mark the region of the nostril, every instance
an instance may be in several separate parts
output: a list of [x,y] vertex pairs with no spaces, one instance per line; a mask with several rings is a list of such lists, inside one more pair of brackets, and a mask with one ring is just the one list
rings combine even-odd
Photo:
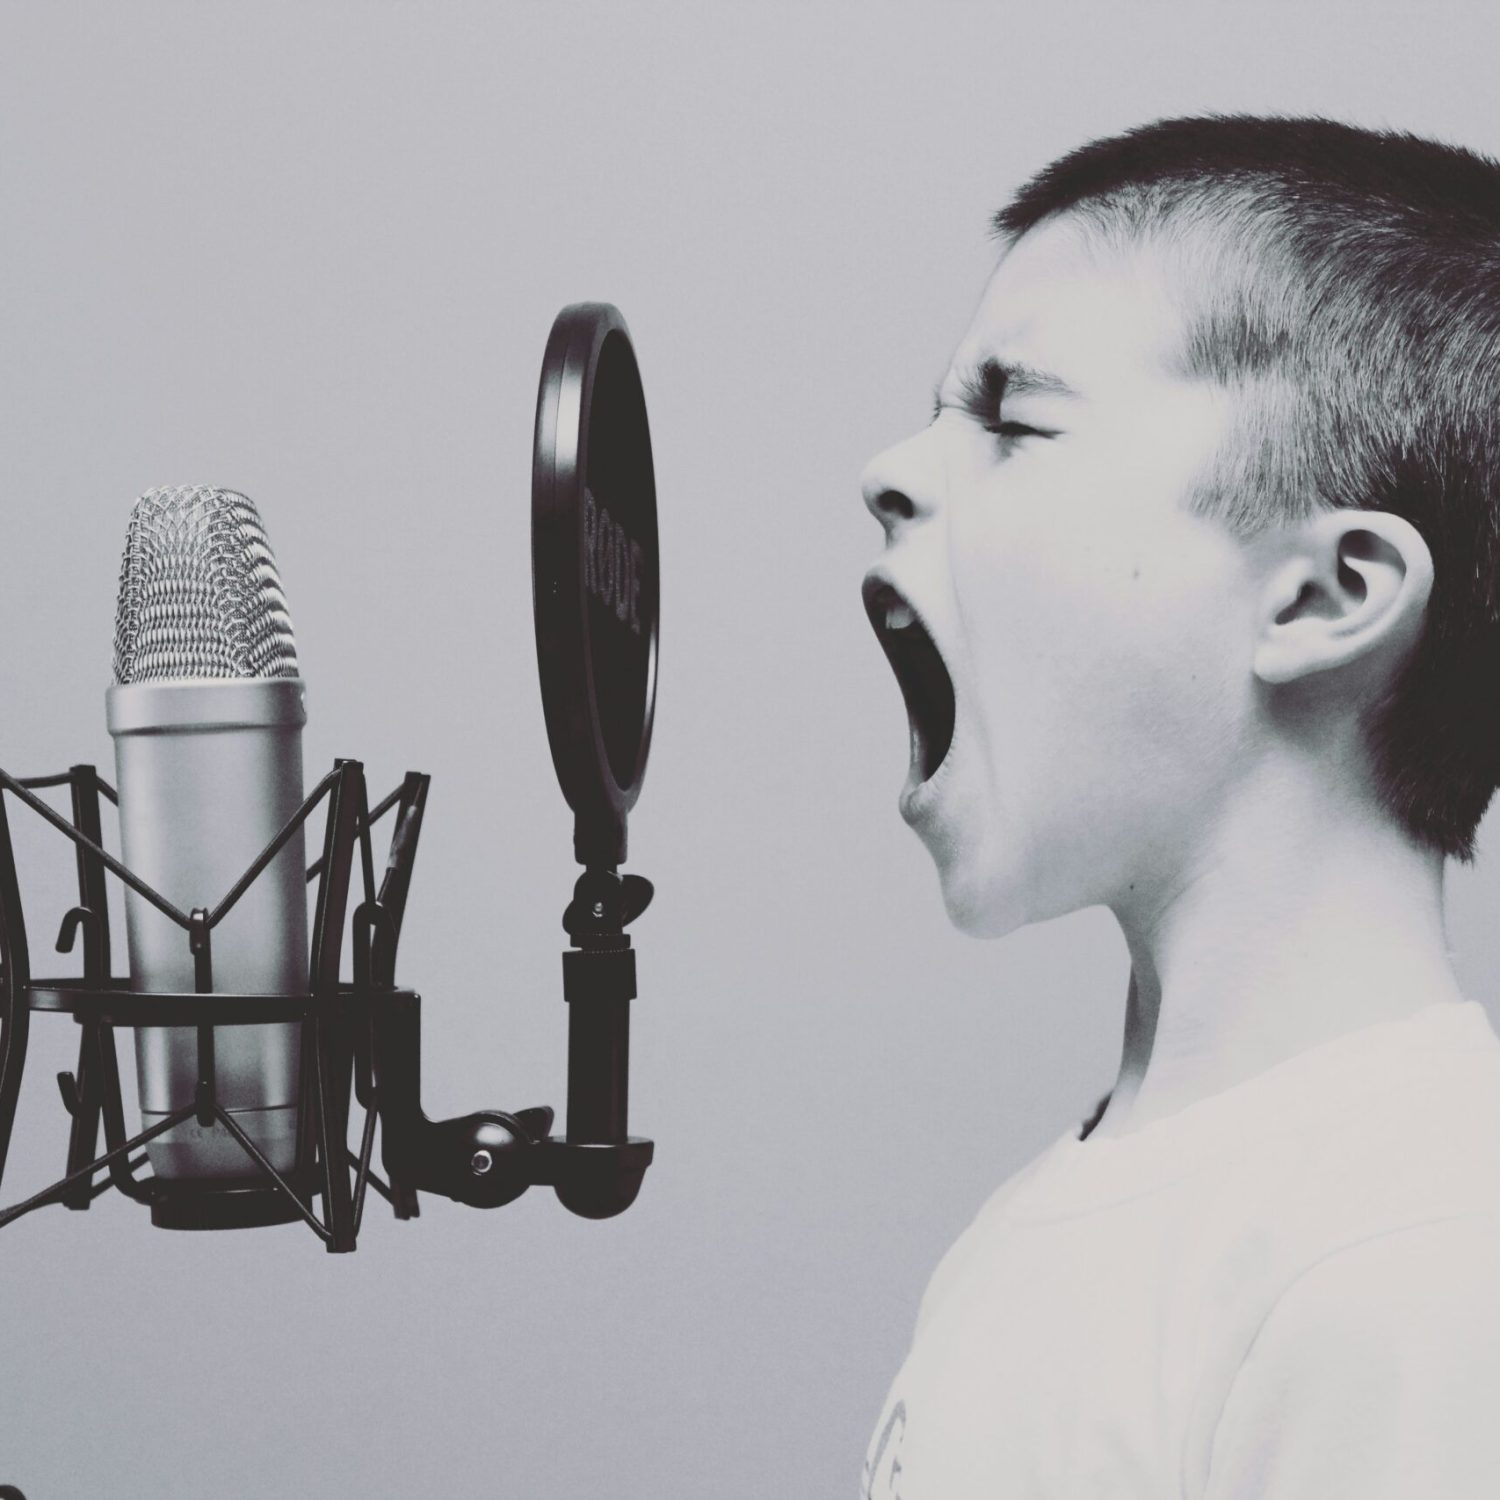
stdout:
[[887,489],[881,492],[875,500],[872,508],[880,518],[908,521],[914,517],[915,508],[909,497],[899,490]]

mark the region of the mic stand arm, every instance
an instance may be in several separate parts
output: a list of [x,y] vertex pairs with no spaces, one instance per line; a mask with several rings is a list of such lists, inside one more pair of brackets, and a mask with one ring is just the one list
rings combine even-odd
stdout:
[[[550,1185],[571,1212],[596,1219],[616,1215],[635,1201],[655,1143],[627,1135],[629,1003],[636,993],[634,953],[623,928],[644,910],[653,892],[649,881],[597,866],[580,876],[563,920],[577,950],[564,953],[564,995],[570,1009],[568,1123],[565,1137],[549,1137],[554,1111],[545,1105],[516,1111],[486,1110],[436,1122],[427,1117],[420,1104],[421,998],[415,992],[395,990],[390,926],[379,906],[356,923],[356,986],[368,972],[380,1000],[371,1017],[368,1066],[357,1060],[356,1088],[362,1103],[378,1110],[382,1125],[382,1159],[391,1180],[392,1203],[400,1217],[416,1214],[416,1190],[435,1192],[473,1207],[498,1207],[515,1200],[531,1185]],[[416,829],[393,842],[392,864],[381,894],[413,856]]]

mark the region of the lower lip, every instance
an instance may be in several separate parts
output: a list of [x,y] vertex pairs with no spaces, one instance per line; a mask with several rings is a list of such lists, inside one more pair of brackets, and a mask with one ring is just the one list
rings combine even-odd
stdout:
[[947,754],[932,775],[924,781],[917,781],[915,765],[909,774],[899,798],[899,809],[904,820],[914,828],[930,821],[946,780],[954,762],[954,745],[950,743]]

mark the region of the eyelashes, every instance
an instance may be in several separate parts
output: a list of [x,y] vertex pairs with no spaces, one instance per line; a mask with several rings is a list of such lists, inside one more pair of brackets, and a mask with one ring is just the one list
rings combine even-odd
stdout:
[[1053,438],[1059,435],[1056,430],[1044,429],[1014,421],[1001,420],[996,414],[987,414],[966,404],[953,408],[947,408],[941,403],[936,403],[933,415],[935,421],[944,409],[956,409],[961,411],[985,430],[996,437],[1012,441],[1027,437]]
[[959,408],[989,432],[1002,439],[1012,441],[1027,437],[1053,437],[1055,432],[1018,422],[1004,420],[1001,415],[1002,405],[1009,382],[1004,368],[988,362],[976,371],[971,369],[964,372],[959,381],[960,393]]

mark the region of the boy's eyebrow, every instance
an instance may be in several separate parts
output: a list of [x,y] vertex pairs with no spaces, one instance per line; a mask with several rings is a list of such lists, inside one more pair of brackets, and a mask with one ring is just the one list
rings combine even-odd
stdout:
[[[961,408],[977,419],[994,419],[1004,395],[1052,395],[1074,399],[1078,393],[1058,376],[1018,361],[992,357],[958,374]],[[942,408],[941,391],[946,380],[946,374],[935,385],[933,416],[935,420]]]

